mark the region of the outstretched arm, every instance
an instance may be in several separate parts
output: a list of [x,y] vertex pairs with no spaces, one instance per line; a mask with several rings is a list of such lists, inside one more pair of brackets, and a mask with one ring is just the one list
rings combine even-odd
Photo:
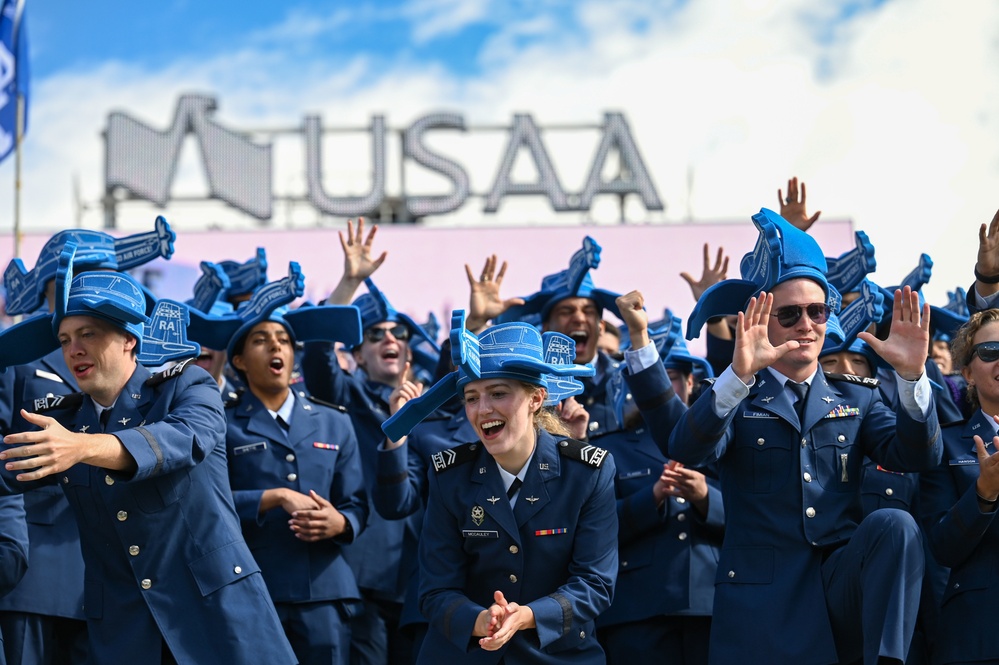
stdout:
[[357,289],[364,280],[372,275],[382,264],[387,256],[387,251],[373,259],[373,242],[378,229],[378,225],[373,225],[368,235],[364,238],[364,217],[357,219],[356,233],[353,221],[348,221],[347,237],[340,231],[339,236],[344,255],[344,271],[340,281],[327,300],[327,304],[336,305],[349,305]]

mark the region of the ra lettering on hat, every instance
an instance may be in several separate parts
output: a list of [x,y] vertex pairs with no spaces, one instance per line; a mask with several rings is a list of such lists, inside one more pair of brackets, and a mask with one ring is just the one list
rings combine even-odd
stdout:
[[74,264],[77,274],[87,270],[105,270],[126,271],[144,264],[158,257],[169,259],[174,251],[175,234],[164,217],[158,216],[155,221],[153,231],[120,238],[98,231],[75,229],[62,231],[52,236],[43,247],[33,269],[27,271],[21,258],[15,258],[9,263],[4,275],[4,284],[7,294],[6,312],[10,315],[28,314],[37,310],[43,305],[48,282],[56,276],[61,254],[67,244],[72,243],[76,246]]
[[724,280],[708,288],[697,302],[688,320],[686,339],[696,339],[707,320],[715,317],[732,315],[745,310],[750,299],[765,291],[769,292],[777,285],[794,279],[807,278],[819,284],[826,295],[826,302],[834,310],[838,309],[840,300],[839,292],[828,281],[825,274],[828,269],[826,259],[820,247],[813,237],[795,227],[771,210],[763,208],[752,219],[760,234],[753,250],[745,255],[740,262],[741,279]]
[[495,320],[501,323],[517,321],[540,326],[547,320],[552,310],[558,302],[567,298],[578,297],[592,299],[600,310],[609,310],[620,319],[621,317],[616,301],[620,294],[596,288],[589,272],[600,265],[602,248],[593,238],[586,236],[580,249],[575,252],[571,258],[567,269],[544,277],[539,291],[523,298],[525,304],[512,306]]
[[550,378],[593,376],[595,372],[592,366],[575,364],[571,360],[575,355],[575,342],[567,336],[554,333],[548,339],[550,355],[546,359],[546,347],[542,335],[535,326],[521,322],[502,323],[491,327],[478,336],[465,328],[465,310],[456,310],[453,314],[450,334],[452,361],[458,369],[447,375],[420,396],[408,401],[395,414],[382,423],[382,429],[390,440],[397,440],[408,434],[416,425],[453,397],[462,394],[462,390],[469,382],[484,378],[503,378],[526,382],[548,388]]

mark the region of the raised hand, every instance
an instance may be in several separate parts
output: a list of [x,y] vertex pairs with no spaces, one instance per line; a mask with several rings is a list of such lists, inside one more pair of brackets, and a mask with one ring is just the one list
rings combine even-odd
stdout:
[[768,328],[773,302],[773,293],[761,292],[758,296],[751,298],[745,312],[740,312],[737,319],[732,367],[734,372],[744,383],[749,384],[758,371],[773,364],[787,353],[798,348],[801,344],[795,340],[790,340],[776,347],[769,340]]
[[866,331],[858,334],[858,338],[864,341],[904,379],[914,381],[920,378],[924,371],[929,345],[930,306],[926,302],[920,309],[918,294],[906,285],[904,289],[895,291],[891,326],[888,338],[883,341]]
[[[976,275],[981,275],[987,278],[999,277],[999,211],[997,211],[989,225],[981,224],[979,232],[979,247],[975,269]],[[979,280],[976,283],[976,289],[983,297],[999,291],[999,284],[984,283]]]
[[387,257],[387,252],[383,252],[377,258],[373,258],[373,243],[378,229],[377,225],[373,225],[365,239],[364,232],[364,217],[357,219],[356,231],[353,220],[349,220],[346,238],[343,232],[339,232],[339,237],[344,256],[344,270],[340,281],[332,294],[326,301],[330,304],[342,305],[349,304],[355,291],[363,280],[369,277],[380,267]]
[[524,299],[515,297],[504,300],[500,294],[500,289],[507,267],[506,261],[502,262],[497,273],[498,257],[494,254],[487,258],[478,280],[469,265],[465,263],[465,268],[470,287],[470,301],[466,321],[466,328],[473,332],[479,332],[485,328],[489,321],[499,316],[512,306],[524,304]]
[[[979,461],[979,477],[976,483],[976,491],[981,498],[987,501],[992,501],[999,498],[999,452],[990,455],[987,451],[982,436],[974,435],[976,453]],[[992,441],[993,449],[999,451],[999,436],[994,436]]]
[[589,412],[573,397],[568,397],[560,403],[556,409],[561,420],[565,423],[569,430],[571,437],[578,440],[584,440],[587,436],[588,432]]
[[724,254],[724,249],[719,246],[714,264],[711,265],[709,244],[705,243],[703,247],[703,263],[702,274],[699,280],[695,280],[689,273],[683,271],[680,275],[689,285],[695,301],[699,300],[702,294],[711,286],[726,279],[729,262],[729,257]]
[[800,182],[800,198],[799,194],[799,183],[796,176],[788,180],[788,192],[785,198],[782,191],[778,190],[780,205],[779,213],[784,219],[797,228],[806,232],[820,217],[821,210],[809,217],[806,211],[806,189],[804,181]]
[[644,307],[644,298],[641,292],[635,290],[618,297],[615,302],[621,314],[622,320],[628,328],[632,350],[636,351],[648,345],[651,341],[648,334],[648,315]]

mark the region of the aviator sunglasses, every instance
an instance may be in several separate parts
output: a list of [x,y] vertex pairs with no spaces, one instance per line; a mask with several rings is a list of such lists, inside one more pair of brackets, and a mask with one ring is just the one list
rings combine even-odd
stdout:
[[829,314],[829,307],[823,303],[812,303],[805,305],[790,305],[779,307],[770,315],[777,318],[779,324],[785,328],[790,328],[796,324],[802,316],[802,311],[806,312],[811,321],[816,324],[823,324],[827,321]]
[[394,338],[399,341],[408,341],[410,334],[408,327],[403,324],[398,324],[390,328],[370,328],[364,332],[364,337],[368,342],[375,343],[382,341],[385,337],[387,332],[391,332]]
[[990,363],[999,360],[999,342],[993,341],[989,341],[987,342],[979,343],[972,348],[971,358],[973,359],[976,354],[983,361],[981,362]]

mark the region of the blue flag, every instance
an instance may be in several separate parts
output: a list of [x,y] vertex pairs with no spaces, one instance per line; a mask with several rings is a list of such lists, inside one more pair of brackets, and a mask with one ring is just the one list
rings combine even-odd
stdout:
[[15,149],[15,142],[17,118],[17,97],[19,92],[25,99],[23,131],[27,130],[27,106],[29,77],[27,51],[27,35],[24,27],[23,0],[0,0],[0,162]]

